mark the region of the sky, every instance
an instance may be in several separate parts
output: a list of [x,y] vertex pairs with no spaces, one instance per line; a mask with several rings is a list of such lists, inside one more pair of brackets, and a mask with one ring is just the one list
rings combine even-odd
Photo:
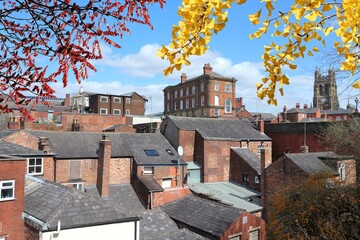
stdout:
[[[290,86],[284,86],[284,96],[277,95],[278,106],[268,105],[266,100],[257,99],[255,83],[260,81],[264,75],[261,57],[264,45],[269,45],[272,40],[269,35],[260,39],[249,40],[249,35],[257,29],[248,21],[248,15],[257,11],[261,7],[254,1],[250,1],[245,5],[241,6],[235,5],[229,12],[229,21],[223,31],[213,37],[209,45],[211,49],[202,56],[189,58],[191,65],[183,67],[180,71],[176,71],[169,76],[165,77],[162,72],[169,64],[155,55],[160,46],[170,44],[172,26],[180,20],[176,13],[181,2],[180,0],[168,0],[163,9],[156,5],[150,9],[151,21],[154,27],[152,31],[148,26],[137,24],[130,24],[131,35],[124,35],[123,39],[117,41],[123,48],[117,49],[107,45],[102,45],[103,59],[93,62],[98,72],[89,71],[89,78],[78,84],[74,77],[70,76],[68,86],[64,89],[61,82],[55,83],[51,86],[56,90],[56,97],[64,97],[67,92],[74,96],[82,86],[84,91],[91,92],[113,94],[124,94],[133,91],[145,96],[148,100],[146,114],[163,112],[163,90],[166,86],[179,84],[181,73],[187,73],[187,79],[202,75],[204,63],[209,63],[215,72],[227,77],[233,77],[237,78],[236,89],[236,97],[242,97],[244,105],[249,112],[270,112],[274,114],[280,113],[285,105],[289,108],[295,107],[296,103],[312,105],[314,73],[316,66],[326,73],[329,67],[321,57],[310,57],[296,62],[298,66],[297,70],[287,72],[290,82]],[[345,109],[350,95],[359,94],[359,90],[352,89],[339,97],[341,107]],[[338,90],[342,91],[340,85]]]

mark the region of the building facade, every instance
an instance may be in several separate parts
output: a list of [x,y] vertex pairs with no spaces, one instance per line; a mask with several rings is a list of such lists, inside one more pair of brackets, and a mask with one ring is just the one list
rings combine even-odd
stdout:
[[195,117],[235,117],[235,84],[237,80],[231,77],[225,77],[212,71],[210,64],[205,64],[203,68],[203,75],[190,79],[189,80],[184,72],[181,76],[181,82],[174,86],[167,86],[164,90],[164,115],[186,116]]
[[328,75],[324,76],[321,73],[319,69],[316,69],[315,73],[314,90],[313,103],[313,107],[320,107],[324,110],[335,110],[339,108],[339,103],[337,95],[337,86],[335,76],[335,71],[332,67],[328,71]]

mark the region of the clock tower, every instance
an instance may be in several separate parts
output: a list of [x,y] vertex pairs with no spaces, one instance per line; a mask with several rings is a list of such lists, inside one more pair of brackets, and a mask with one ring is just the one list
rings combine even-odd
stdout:
[[335,72],[333,68],[328,69],[328,75],[324,76],[322,76],[322,74],[319,69],[316,69],[315,74],[314,86],[313,107],[320,107],[324,110],[335,110],[339,108],[339,104],[337,94],[337,88],[335,76]]

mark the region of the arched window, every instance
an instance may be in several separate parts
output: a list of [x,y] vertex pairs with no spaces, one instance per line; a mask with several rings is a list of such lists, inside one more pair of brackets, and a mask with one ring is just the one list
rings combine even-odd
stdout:
[[230,99],[226,99],[225,102],[225,113],[231,113],[232,111],[232,104]]
[[214,99],[214,104],[215,106],[219,106],[219,96],[215,96]]

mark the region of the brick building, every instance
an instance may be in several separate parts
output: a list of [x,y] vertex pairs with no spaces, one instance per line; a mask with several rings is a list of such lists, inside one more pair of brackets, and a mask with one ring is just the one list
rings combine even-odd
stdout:
[[235,84],[237,80],[231,77],[225,77],[213,71],[210,64],[205,64],[203,68],[203,75],[189,79],[184,72],[181,76],[181,82],[174,86],[167,86],[164,90],[164,115],[186,116],[195,117],[235,117]]

